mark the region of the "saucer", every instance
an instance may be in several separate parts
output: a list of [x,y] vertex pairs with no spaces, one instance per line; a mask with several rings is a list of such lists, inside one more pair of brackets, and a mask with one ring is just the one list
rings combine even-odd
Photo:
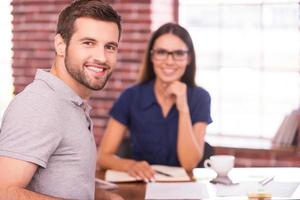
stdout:
[[217,176],[217,177],[211,180],[210,182],[214,184],[218,184],[229,185],[235,185],[239,183],[234,182],[229,178],[231,177],[225,176]]

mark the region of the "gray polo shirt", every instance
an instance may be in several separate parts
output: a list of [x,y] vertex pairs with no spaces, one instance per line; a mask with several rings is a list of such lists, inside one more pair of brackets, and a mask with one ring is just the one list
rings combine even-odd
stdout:
[[28,189],[47,195],[69,199],[78,199],[85,200],[94,199],[95,182],[96,148],[94,137],[92,131],[92,122],[89,116],[90,106],[86,103],[69,87],[60,79],[48,72],[42,70],[38,70],[34,81],[15,97],[8,107],[4,115],[0,135],[0,155],[30,162],[37,164],[38,168],[29,185]]

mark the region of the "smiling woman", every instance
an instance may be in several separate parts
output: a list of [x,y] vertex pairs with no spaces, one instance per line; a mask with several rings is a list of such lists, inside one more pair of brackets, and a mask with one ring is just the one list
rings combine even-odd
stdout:
[[[11,60],[12,54],[11,50],[12,44],[11,45],[12,31],[11,33],[12,28],[11,21],[12,21],[12,17],[10,14],[11,10],[10,1],[0,1],[0,27],[2,27],[2,31],[0,39],[0,53],[1,51],[0,58],[0,77],[1,81],[0,88],[0,119],[1,119],[4,111],[9,101],[11,100],[13,88],[12,83],[12,77]],[[0,124],[1,126],[1,122],[0,120]]]
[[[101,143],[99,150],[99,166],[103,168],[118,170],[127,172],[130,176],[142,178],[146,183],[154,178],[155,172],[151,165],[157,164],[161,165],[180,166],[188,170],[200,165],[202,159],[205,153],[204,140],[207,125],[212,122],[210,114],[210,96],[208,92],[195,84],[195,74],[196,64],[194,46],[191,38],[187,30],[178,24],[172,23],[168,23],[161,26],[154,32],[150,38],[141,69],[139,83],[125,90],[114,104],[110,112],[111,117],[108,122],[107,128]],[[123,158],[117,156],[117,150],[126,131],[130,131],[129,143],[132,154],[130,159]]]

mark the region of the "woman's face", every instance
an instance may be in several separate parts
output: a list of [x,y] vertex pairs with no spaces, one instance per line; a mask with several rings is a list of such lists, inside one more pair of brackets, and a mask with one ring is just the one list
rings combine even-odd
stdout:
[[153,46],[151,53],[151,59],[153,64],[154,72],[156,76],[156,79],[164,83],[170,83],[181,79],[185,71],[190,59],[189,58],[188,48],[186,44],[178,37],[170,33],[164,34],[157,38]]

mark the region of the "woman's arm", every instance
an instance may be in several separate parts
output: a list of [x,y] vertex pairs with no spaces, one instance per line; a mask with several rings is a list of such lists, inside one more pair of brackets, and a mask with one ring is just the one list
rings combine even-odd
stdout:
[[179,112],[178,130],[177,149],[177,154],[180,162],[182,166],[183,167],[187,170],[191,170],[196,167],[199,162],[200,162],[203,156],[204,148],[204,138],[206,130],[207,125],[206,123],[198,122],[192,126],[191,120],[189,112]]
[[176,81],[169,85],[167,89],[167,93],[175,96],[175,101],[179,114],[178,124],[177,153],[179,161],[182,167],[183,167],[187,170],[192,170],[199,163],[203,156],[204,146],[204,137],[206,129],[207,124],[199,122],[193,125],[192,124],[189,108],[187,100],[187,85],[179,81]]
[[139,177],[147,181],[153,178],[154,172],[150,166],[146,161],[137,161],[130,159],[126,159],[118,157],[116,153],[127,129],[127,127],[111,117],[108,122],[106,130],[101,142],[98,152],[98,163],[101,168],[108,169],[112,169],[117,170],[124,171],[135,177]]
[[102,169],[113,169],[123,171],[127,171],[129,166],[131,165],[132,161],[128,159],[123,159],[117,156],[116,153],[121,143],[125,133],[127,129],[123,124],[112,118],[110,118],[108,122],[107,127],[98,150],[98,163]]

